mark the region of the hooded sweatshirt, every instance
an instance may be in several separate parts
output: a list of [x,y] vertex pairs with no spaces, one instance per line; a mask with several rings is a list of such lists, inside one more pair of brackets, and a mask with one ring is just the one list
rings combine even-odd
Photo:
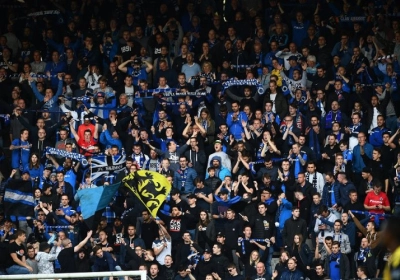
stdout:
[[[210,162],[209,163],[210,167],[212,165],[212,161],[214,160],[218,160],[219,162],[219,168],[215,170],[215,176],[219,178],[222,182],[224,180],[226,176],[232,176],[230,171],[222,165],[222,162],[221,157],[217,156],[213,156],[215,157],[212,157]],[[206,180],[209,176],[208,171],[206,174]]]

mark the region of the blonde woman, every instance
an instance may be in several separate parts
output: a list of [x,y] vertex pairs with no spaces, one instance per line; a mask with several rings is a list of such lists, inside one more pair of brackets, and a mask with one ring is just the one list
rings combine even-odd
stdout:
[[245,263],[245,275],[246,277],[250,277],[257,274],[256,269],[257,264],[261,261],[261,258],[258,250],[253,250],[250,254],[249,261]]
[[215,124],[214,120],[211,119],[211,116],[209,111],[207,108],[203,108],[200,112],[200,118],[195,117],[195,122],[199,129],[201,134],[205,139],[206,137],[206,143],[211,143],[211,145],[214,141],[215,129]]
[[201,75],[206,77],[207,79],[207,83],[210,83],[216,80],[216,74],[213,72],[212,71],[213,67],[211,63],[212,62],[207,61],[202,64],[202,70]]
[[303,238],[302,234],[296,234],[294,237],[293,247],[289,248],[288,248],[291,255],[291,256],[296,258],[297,262],[297,268],[304,273],[306,273],[310,266],[312,261],[313,255],[310,249],[307,244],[303,242]]

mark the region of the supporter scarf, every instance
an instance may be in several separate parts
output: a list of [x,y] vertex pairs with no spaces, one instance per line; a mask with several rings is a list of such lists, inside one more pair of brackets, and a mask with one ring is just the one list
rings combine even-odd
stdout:
[[261,143],[260,144],[257,150],[257,159],[261,159],[262,158],[261,153],[262,155],[262,151],[264,147],[264,143],[263,142]]
[[[314,173],[313,176],[312,187],[313,185],[314,190],[317,190],[317,173]],[[308,171],[306,174],[306,179],[309,183],[310,174]]]
[[310,147],[314,152],[316,154],[317,160],[321,160],[320,144],[319,142],[317,132],[316,134],[313,128],[311,128],[309,134],[309,145]]
[[339,109],[336,113],[335,118],[333,118],[333,111],[329,111],[327,115],[326,114],[326,118],[325,125],[326,123],[326,128],[332,128],[332,123],[335,122],[341,122],[342,118],[341,112]]
[[392,78],[392,85],[393,91],[397,91],[398,87],[397,82],[397,77],[395,76],[393,77]]
[[145,161],[145,157],[144,157],[143,153],[138,154],[140,155],[133,154],[134,161],[136,157],[139,156],[139,165],[142,170]]
[[336,94],[338,98],[338,102],[340,102],[344,100],[344,97],[342,91],[335,91],[335,95]]
[[364,248],[366,249],[360,250],[360,251],[358,255],[358,256],[357,260],[359,261],[366,262],[366,258],[371,256],[370,249],[368,248]]
[[337,254],[332,253],[330,256],[330,261],[336,261],[339,265],[341,254],[340,252]]
[[84,167],[88,165],[88,161],[87,161],[85,156],[77,153],[68,152],[64,150],[60,150],[55,148],[50,147],[46,147],[44,151],[45,154],[57,155],[58,156],[66,158],[70,158],[74,160],[79,161],[83,166]]
[[203,128],[207,131],[208,125],[207,124],[207,120],[202,120],[202,124]]
[[262,84],[256,79],[242,80],[235,80],[231,79],[231,80],[224,82],[223,85],[224,86],[223,91],[232,86],[240,86],[244,85],[255,86],[257,87],[257,91],[259,95],[261,95],[265,92],[264,91]]
[[301,116],[301,113],[297,113],[294,119],[296,126],[296,127],[302,131],[303,129],[303,120]]
[[187,178],[188,168],[185,168],[185,170],[180,169],[177,171],[180,175],[181,179],[181,190],[184,191],[185,189],[186,180]]

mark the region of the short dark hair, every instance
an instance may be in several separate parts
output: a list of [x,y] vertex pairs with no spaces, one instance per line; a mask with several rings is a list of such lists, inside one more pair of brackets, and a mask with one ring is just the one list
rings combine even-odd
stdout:
[[100,245],[96,245],[92,248],[94,249],[92,250],[94,255],[96,255],[96,254],[98,250],[102,250],[102,247]]

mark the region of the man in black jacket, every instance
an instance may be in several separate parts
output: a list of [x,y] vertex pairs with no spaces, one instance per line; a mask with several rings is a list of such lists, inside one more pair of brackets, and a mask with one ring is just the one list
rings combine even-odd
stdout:
[[[285,248],[290,247],[293,245],[294,240],[294,236],[298,234],[302,234],[302,236],[307,236],[307,225],[305,221],[306,220],[301,219],[300,216],[300,209],[297,207],[293,207],[292,212],[292,217],[287,220],[286,221],[283,229],[282,234],[283,243]],[[305,242],[306,238],[302,241]]]
[[196,280],[205,280],[207,275],[212,273],[216,271],[217,269],[216,263],[212,261],[212,254],[210,250],[209,249],[205,249],[203,255],[203,259],[200,260],[197,265],[194,272]]
[[215,243],[212,248],[213,254],[212,260],[216,267],[212,274],[215,279],[224,279],[228,276],[227,272],[227,268],[229,264],[229,260],[226,256],[222,255],[222,245],[219,243]]

